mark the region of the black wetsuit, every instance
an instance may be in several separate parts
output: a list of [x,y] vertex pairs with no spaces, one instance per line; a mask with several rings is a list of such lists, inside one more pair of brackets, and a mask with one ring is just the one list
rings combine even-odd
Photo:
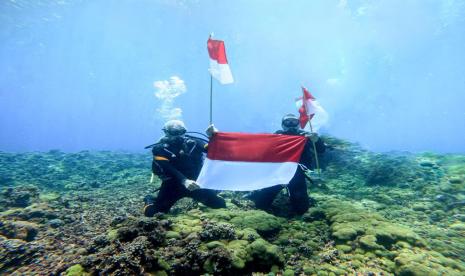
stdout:
[[152,150],[153,155],[152,172],[161,178],[162,182],[158,195],[154,201],[154,211],[150,213],[162,212],[165,213],[180,199],[184,197],[190,197],[212,208],[219,208],[226,207],[224,199],[218,197],[215,191],[207,189],[198,189],[190,192],[183,184],[185,179],[196,180],[201,170],[206,149],[206,143],[198,139],[187,137],[179,137],[178,141],[174,142],[172,141],[165,143],[162,142],[155,145]]
[[[303,170],[299,166],[294,176],[289,182],[288,186],[290,197],[290,202],[292,209],[295,214],[300,215],[306,212],[310,206],[309,197],[307,191],[306,178]],[[258,209],[269,210],[274,199],[284,186],[282,185],[276,185],[271,187],[265,188],[252,193],[249,197],[255,204]],[[310,169],[314,168],[314,151],[312,142],[308,139],[299,163]],[[276,134],[291,135],[296,135],[303,136],[309,133],[302,130],[292,131],[287,131],[279,130],[274,133]],[[315,143],[318,154],[325,152],[325,145],[321,138]]]

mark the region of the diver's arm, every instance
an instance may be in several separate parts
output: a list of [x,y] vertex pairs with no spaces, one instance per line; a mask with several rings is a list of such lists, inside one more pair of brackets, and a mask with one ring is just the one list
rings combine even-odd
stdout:
[[[318,134],[314,132],[302,131],[302,135],[308,138],[310,143],[311,141],[313,144],[314,142],[317,153],[324,153],[326,148],[326,146],[324,142],[319,136]],[[313,149],[312,150],[313,152]]]
[[155,146],[152,150],[153,157],[152,166],[152,172],[156,175],[160,177],[160,179],[165,180],[171,178],[173,178],[182,182],[187,178],[170,163],[170,157],[165,149],[164,145],[160,145]]
[[152,165],[152,171],[156,174],[162,177],[172,177],[182,183],[188,179],[183,174],[172,165],[170,163],[168,160],[156,160],[155,156]]
[[165,161],[155,161],[154,159],[153,165],[159,166],[162,170],[164,173],[162,174],[166,176],[166,172],[169,176],[172,176],[189,190],[192,191],[200,188],[200,186],[193,180],[191,180],[187,178],[178,170],[173,167],[167,160]]
[[216,133],[219,131],[213,124],[210,124],[205,131],[206,135],[210,138]]
[[[219,132],[219,130],[212,124],[210,124],[205,131],[205,132],[209,139],[211,139],[215,133]],[[202,152],[207,153],[208,149],[208,143],[205,143],[198,141],[200,145],[202,148]]]

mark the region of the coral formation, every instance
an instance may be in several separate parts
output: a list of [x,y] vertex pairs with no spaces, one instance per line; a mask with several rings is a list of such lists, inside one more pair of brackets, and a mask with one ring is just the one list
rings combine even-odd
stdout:
[[210,209],[189,199],[180,200],[169,214],[148,218],[142,218],[142,198],[156,189],[160,182],[150,183],[150,155],[104,152],[91,152],[65,153],[58,151],[43,153],[0,153],[0,274],[121,275],[248,275],[254,272],[275,275],[464,275],[465,268],[465,156],[455,155],[392,153],[372,153],[348,142],[331,137],[324,137],[331,148],[320,158],[323,169],[322,178],[309,184],[309,192],[317,204],[300,217],[286,217],[285,202],[288,198],[284,192],[276,199],[270,213],[255,209],[252,204],[239,193],[226,192],[220,193],[227,201],[227,209]]

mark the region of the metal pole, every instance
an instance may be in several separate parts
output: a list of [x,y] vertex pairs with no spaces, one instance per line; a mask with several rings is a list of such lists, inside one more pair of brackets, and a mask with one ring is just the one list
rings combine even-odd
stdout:
[[210,75],[210,116],[209,120],[210,122],[210,126],[213,122],[212,121],[212,103],[213,99],[212,86],[213,81],[212,80],[212,75]]
[[[320,170],[318,157],[315,143],[314,141],[310,139],[312,143],[314,152],[315,159],[317,170],[318,176],[321,177],[321,175]],[[306,106],[304,102],[305,98],[305,95],[303,95],[302,100],[303,105],[306,113],[309,118],[309,125],[311,133],[313,133],[313,128],[311,123],[311,119],[308,113]],[[304,88],[302,85],[302,89]]]
[[[312,141],[314,152],[316,164],[318,176],[321,176],[320,166],[319,165],[319,161],[316,148],[316,145],[314,141],[310,139]],[[311,120],[309,120],[309,124],[311,132],[312,134],[313,132],[313,128],[311,122]]]

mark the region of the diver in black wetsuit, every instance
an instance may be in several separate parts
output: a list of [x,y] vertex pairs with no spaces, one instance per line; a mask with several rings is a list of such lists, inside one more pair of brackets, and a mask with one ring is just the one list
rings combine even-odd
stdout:
[[215,191],[207,189],[200,189],[195,180],[200,172],[203,162],[204,154],[206,151],[207,144],[199,139],[185,135],[186,129],[183,122],[178,120],[171,120],[166,123],[163,129],[165,135],[160,141],[154,145],[152,151],[153,155],[152,170],[162,181],[158,196],[155,198],[149,195],[144,198],[144,215],[150,217],[159,212],[166,213],[180,199],[184,197],[190,197],[212,208],[222,208],[226,207],[225,200],[218,196]]
[[[310,169],[314,168],[313,164],[314,160],[314,152],[312,140],[315,144],[318,155],[325,151],[325,145],[322,139],[320,139],[316,133],[310,133],[303,130],[299,129],[299,120],[294,114],[288,114],[282,118],[282,130],[275,131],[275,134],[290,135],[299,135],[308,137],[309,139],[306,144],[299,163]],[[307,211],[310,206],[310,200],[307,192],[306,177],[303,169],[299,166],[294,176],[289,183],[288,187],[290,198],[290,203],[294,214],[301,215]],[[282,185],[276,185],[271,187],[265,188],[251,193],[248,198],[252,200],[257,208],[267,211],[269,210],[274,199],[284,186]]]

